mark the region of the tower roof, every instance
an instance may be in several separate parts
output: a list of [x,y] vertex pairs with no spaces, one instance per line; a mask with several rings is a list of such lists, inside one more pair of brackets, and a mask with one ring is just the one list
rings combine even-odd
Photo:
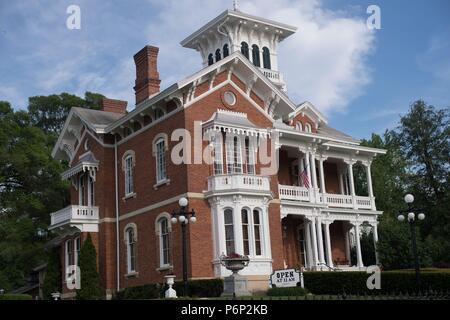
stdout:
[[180,42],[183,47],[195,49],[197,48],[196,42],[199,38],[203,37],[212,32],[221,32],[216,29],[226,23],[240,23],[249,24],[253,23],[255,29],[262,29],[278,35],[278,43],[297,31],[296,27],[271,20],[247,14],[237,10],[226,10],[220,14],[220,15],[213,19]]

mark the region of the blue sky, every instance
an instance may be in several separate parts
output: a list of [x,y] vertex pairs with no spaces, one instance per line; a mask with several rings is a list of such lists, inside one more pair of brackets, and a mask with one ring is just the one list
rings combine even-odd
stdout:
[[[397,123],[399,115],[405,113],[412,101],[422,98],[429,103],[441,108],[450,106],[450,0],[417,1],[395,0],[380,1],[330,0],[276,0],[260,0],[256,1],[240,0],[240,10],[298,26],[298,32],[281,43],[278,54],[280,69],[287,80],[289,94],[294,102],[310,101],[326,114],[331,125],[358,138],[367,138],[373,132],[381,133]],[[204,0],[146,0],[114,1],[70,0],[12,1],[0,0],[0,100],[10,101],[16,109],[26,108],[28,96],[67,92],[81,95],[86,91],[100,92],[109,97],[129,100],[129,106],[133,103],[134,67],[132,56],[147,43],[160,46],[159,69],[163,88],[201,68],[201,61],[198,52],[180,47],[179,43],[184,37],[232,5],[232,1]],[[81,7],[81,30],[67,30],[66,25],[66,9],[72,3]],[[368,30],[365,23],[368,16],[365,9],[373,3],[381,8],[381,30]]]

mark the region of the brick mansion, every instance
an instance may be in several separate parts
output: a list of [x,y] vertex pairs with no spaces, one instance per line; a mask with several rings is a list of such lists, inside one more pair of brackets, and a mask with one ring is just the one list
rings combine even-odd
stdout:
[[[126,101],[103,98],[101,111],[72,107],[51,155],[70,164],[61,177],[70,181],[71,205],[51,214],[50,229],[58,235],[53,243],[60,248],[63,283],[67,266],[75,265],[83,242],[89,233],[97,250],[98,268],[106,297],[123,288],[153,283],[163,283],[165,275],[174,274],[179,281],[182,277],[182,242],[180,225],[171,223],[172,212],[179,209],[178,201],[182,196],[188,199],[188,207],[196,211],[196,223],[186,220],[188,279],[222,278],[230,274],[220,263],[220,255],[235,253],[249,256],[251,263],[240,273],[247,277],[249,289],[255,291],[268,287],[270,274],[275,270],[286,268],[304,268],[305,272],[320,270],[364,270],[360,239],[362,228],[371,228],[375,244],[377,240],[377,217],[383,213],[376,209],[371,178],[371,161],[386,151],[362,146],[359,141],[333,128],[323,114],[310,102],[296,103],[289,98],[286,84],[278,67],[278,45],[297,31],[296,27],[250,15],[237,10],[226,10],[181,41],[182,47],[196,50],[200,54],[199,71],[161,90],[157,63],[159,48],[147,45],[134,55],[136,68],[135,91],[135,105],[127,107]],[[354,167],[364,170],[364,194],[356,194]],[[76,293],[63,285],[63,298],[72,298]],[[357,259],[351,259],[352,247]]]

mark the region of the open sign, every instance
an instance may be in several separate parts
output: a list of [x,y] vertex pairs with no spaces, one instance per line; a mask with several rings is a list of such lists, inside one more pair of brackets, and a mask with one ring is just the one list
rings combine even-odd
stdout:
[[285,269],[281,270],[276,270],[272,273],[271,278],[271,283],[272,287],[295,287],[300,281],[300,273],[294,269]]

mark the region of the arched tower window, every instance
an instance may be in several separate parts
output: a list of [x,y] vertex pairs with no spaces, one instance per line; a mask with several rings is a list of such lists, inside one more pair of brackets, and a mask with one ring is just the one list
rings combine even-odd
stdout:
[[215,52],[215,58],[216,62],[220,61],[221,59],[221,54],[220,49],[217,49]]
[[252,56],[253,64],[258,67],[260,67],[260,55],[259,48],[256,44],[252,45]]
[[208,56],[208,65],[212,65],[214,62],[213,55],[211,52]]
[[223,56],[224,58],[228,56],[229,56],[229,48],[228,44],[225,44],[223,47]]
[[241,45],[241,52],[248,60],[249,58],[249,47],[247,43],[246,42],[242,42]]
[[263,67],[267,69],[271,69],[270,52],[268,48],[266,47],[264,47],[263,50]]

